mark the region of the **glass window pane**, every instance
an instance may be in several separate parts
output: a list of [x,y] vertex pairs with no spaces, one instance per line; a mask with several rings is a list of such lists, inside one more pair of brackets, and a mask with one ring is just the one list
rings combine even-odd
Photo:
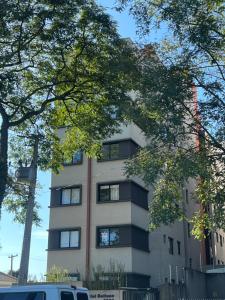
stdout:
[[62,192],[62,204],[70,204],[71,190],[69,189],[63,189]]
[[101,187],[100,185],[100,190],[99,201],[109,201],[110,199],[110,189],[109,185],[102,185]]
[[99,246],[108,246],[109,244],[109,229],[105,228],[103,229],[99,229]]
[[11,292],[7,293],[0,293],[0,300],[26,300],[30,299],[35,300],[44,300],[45,298],[45,294],[42,292],[24,292],[14,293]]
[[62,293],[61,291],[61,300],[74,300],[74,297],[72,292],[63,291]]
[[117,228],[110,228],[110,245],[114,245],[119,243],[119,229]]
[[71,231],[70,234],[70,247],[79,247],[79,231]]
[[77,300],[88,300],[88,295],[85,293],[79,293],[78,291],[77,296]]
[[108,160],[110,158],[109,155],[109,145],[103,145],[102,148],[102,160]]
[[82,151],[77,151],[73,154],[72,163],[74,164],[78,164],[82,162]]
[[119,200],[119,185],[110,185],[110,200]]
[[60,240],[60,246],[61,248],[68,247],[69,247],[69,231],[63,231],[62,233],[61,231]]
[[71,199],[71,203],[74,204],[80,203],[80,188],[73,188],[72,191]]
[[119,157],[119,144],[117,143],[115,144],[110,144],[110,158],[113,159],[118,159]]

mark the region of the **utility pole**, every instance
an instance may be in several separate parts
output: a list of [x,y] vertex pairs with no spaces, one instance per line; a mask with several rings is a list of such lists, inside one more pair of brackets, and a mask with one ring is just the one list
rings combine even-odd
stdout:
[[10,270],[10,274],[12,277],[13,269],[13,262],[14,258],[18,256],[18,254],[14,255],[11,254],[11,255],[7,257],[11,260],[10,266],[11,265]]
[[28,274],[29,263],[30,251],[31,235],[33,219],[33,213],[35,201],[35,192],[37,176],[37,169],[38,153],[39,135],[35,135],[32,137],[34,140],[33,151],[33,155],[31,165],[31,178],[29,187],[28,198],[26,217],[25,224],[23,241],[21,258],[20,265],[18,280],[19,285],[20,284],[24,284],[27,282]]

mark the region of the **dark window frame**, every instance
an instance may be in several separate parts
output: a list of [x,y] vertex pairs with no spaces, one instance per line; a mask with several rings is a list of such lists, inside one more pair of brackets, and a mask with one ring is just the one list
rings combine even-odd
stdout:
[[185,190],[185,197],[186,203],[189,203],[189,192],[187,188]]
[[174,255],[174,239],[172,237],[168,237],[169,247],[169,248],[168,251],[169,249],[169,254]]
[[188,229],[187,227],[187,233],[189,238],[191,238],[191,225],[188,221],[187,225]]
[[181,242],[179,241],[177,241],[177,254],[180,255],[181,255]]
[[[121,202],[128,201],[126,200],[121,200],[120,198],[120,183],[122,182],[111,182],[107,183],[98,183],[97,186],[97,203],[106,203]],[[109,200],[100,200],[100,191],[102,186],[109,186]],[[111,200],[110,197],[111,199],[110,187],[116,185],[118,185],[119,187],[119,199],[117,200]]]
[[[75,186],[61,188],[60,191],[60,205],[58,206],[77,206],[82,205],[82,185],[73,185]],[[72,189],[76,189],[79,188],[80,190],[80,196],[79,203],[71,203],[72,197]],[[70,203],[66,204],[67,203],[62,203],[62,200],[63,190],[70,190]]]
[[[115,230],[115,229],[119,231],[119,236],[120,234],[120,230],[119,226],[106,226],[104,227],[97,227],[97,231],[96,235],[97,233],[96,239],[98,248],[109,248],[120,247],[120,238],[119,241],[117,244],[110,244],[110,232],[111,230]],[[108,230],[109,242],[109,244],[107,245],[100,245],[100,230]]]
[[189,258],[189,266],[191,270],[192,268],[192,262],[193,264],[192,258]]
[[[102,148],[102,153],[106,152],[107,153],[107,157],[102,156],[100,159],[100,161],[110,161],[122,159],[120,157],[120,143],[118,142],[111,142],[109,143],[103,143]],[[118,147],[117,152],[117,156],[115,157],[113,157],[113,151],[112,147],[115,146],[117,146]],[[104,152],[104,147],[108,147],[108,148],[107,152],[106,149]]]
[[[80,227],[78,228],[62,229],[58,230],[59,232],[59,243],[58,248],[62,250],[67,249],[80,249],[81,247],[81,229]],[[76,247],[72,246],[74,247],[61,247],[61,233],[64,232],[73,232],[76,231],[79,233],[78,238],[79,236],[78,242],[78,246]],[[69,246],[70,244],[70,234],[69,236]]]
[[[128,223],[130,224],[120,224],[100,226],[96,226],[96,234],[95,238],[96,242],[96,248],[99,249],[105,249],[116,248],[129,247],[143,251],[148,253],[150,252],[149,247],[149,232],[135,225]],[[110,229],[108,228],[113,228],[119,229],[119,243],[112,245],[100,246],[100,229]],[[140,237],[144,239],[143,240],[137,242],[137,233],[139,238]],[[124,228],[127,228],[127,231],[124,232]]]
[[219,235],[220,239],[219,238],[220,244],[221,248],[223,245],[222,235]]
[[73,155],[71,158],[69,162],[62,161],[64,162],[62,164],[64,167],[69,166],[74,166],[83,164],[83,151],[81,150],[76,150],[74,154],[78,152],[81,152],[81,160],[78,162],[74,163],[73,160]]
[[[140,145],[131,138],[129,138],[125,139],[117,140],[105,142],[101,145],[104,146],[109,146],[109,157],[107,158],[103,158],[103,156],[98,158],[97,161],[100,162],[114,161],[119,160],[125,160],[130,158],[136,153],[131,153],[131,148],[129,145],[130,152],[125,155],[121,155],[121,151],[120,144],[124,142],[128,142],[131,144],[135,145],[137,148],[138,149],[142,148]],[[112,152],[110,148],[112,146],[110,145],[115,145],[115,144],[119,146],[118,152],[119,150],[118,157],[116,158],[112,158],[111,152]]]
[[[135,182],[135,181],[128,179],[129,180],[110,181],[104,182],[100,182],[96,183],[96,203],[99,204],[111,203],[126,202],[130,202],[145,210],[149,211],[149,201],[148,196],[149,190]],[[100,186],[105,186],[115,185],[119,185],[119,200],[107,200],[101,201],[100,198]],[[125,183],[126,184],[130,184],[130,189],[131,197],[127,198],[123,198],[123,197],[121,194],[121,185]],[[146,193],[146,199],[144,198],[140,201],[139,202],[140,197],[137,202],[136,195],[132,193],[134,192],[133,188],[136,186],[138,188],[144,190],[142,191]]]

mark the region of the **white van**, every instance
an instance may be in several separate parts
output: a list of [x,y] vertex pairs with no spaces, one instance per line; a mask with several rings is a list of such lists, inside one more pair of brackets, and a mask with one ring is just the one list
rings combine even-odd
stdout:
[[63,284],[34,284],[32,285],[28,285],[14,286],[6,288],[0,288],[0,300],[89,300],[89,296],[87,288],[78,288],[74,286]]

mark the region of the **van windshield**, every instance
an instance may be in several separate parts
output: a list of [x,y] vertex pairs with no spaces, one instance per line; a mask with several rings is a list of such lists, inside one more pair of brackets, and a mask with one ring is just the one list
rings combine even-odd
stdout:
[[5,293],[0,293],[0,300],[45,300],[45,293],[43,292],[9,292]]

